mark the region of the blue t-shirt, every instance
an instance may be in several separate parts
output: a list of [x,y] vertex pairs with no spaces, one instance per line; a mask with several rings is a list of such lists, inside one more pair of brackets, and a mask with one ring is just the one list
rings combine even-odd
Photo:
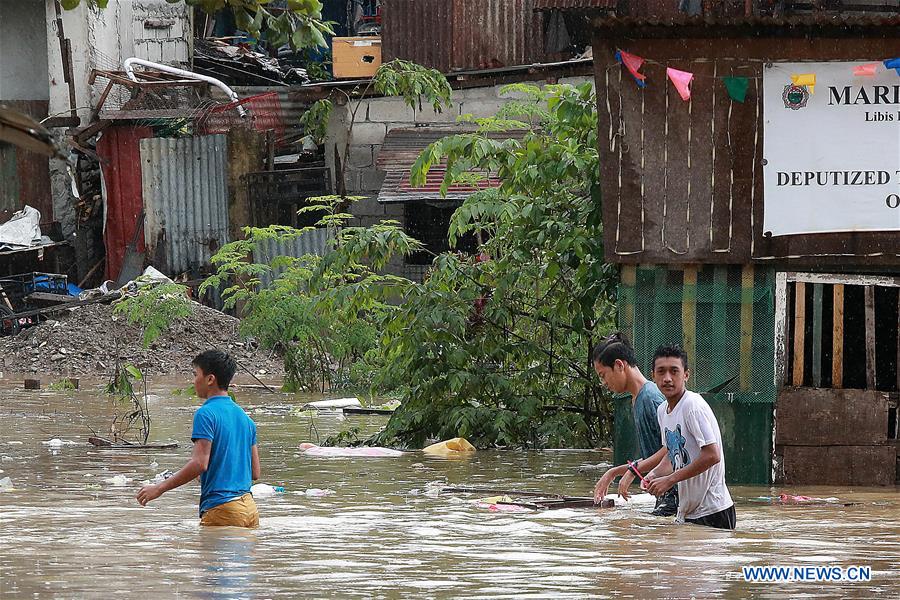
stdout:
[[666,401],[664,396],[654,382],[648,381],[641,389],[635,399],[633,406],[633,417],[636,429],[642,459],[648,458],[660,450],[661,446],[661,437],[657,411],[659,405]]
[[200,509],[201,516],[207,510],[235,499],[249,492],[252,482],[251,449],[256,443],[256,425],[248,415],[229,396],[215,396],[208,399],[195,413],[193,423],[192,440],[204,439],[212,442],[211,451],[207,470],[200,475],[201,490]]

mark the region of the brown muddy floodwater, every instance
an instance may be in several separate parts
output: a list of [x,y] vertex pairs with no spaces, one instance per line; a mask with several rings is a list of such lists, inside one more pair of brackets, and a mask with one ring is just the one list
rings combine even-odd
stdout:
[[[430,482],[522,488],[589,496],[595,476],[578,472],[578,467],[610,460],[608,455],[587,451],[481,451],[469,460],[444,460],[413,452],[400,458],[352,459],[301,457],[295,450],[298,443],[316,438],[309,416],[289,414],[291,407],[308,399],[237,389],[238,399],[257,422],[264,483],[286,487],[286,493],[258,499],[262,527],[254,531],[198,527],[198,486],[184,486],[143,508],[133,499],[141,482],[166,469],[177,470],[189,456],[192,408],[197,401],[171,392],[186,382],[152,383],[153,440],[180,442],[178,450],[128,453],[95,450],[85,443],[90,428],[103,429],[116,405],[85,382],[81,392],[20,391],[21,379],[0,379],[0,478],[9,477],[13,487],[0,492],[0,595],[4,598],[316,598],[320,597],[619,598],[900,598],[900,491],[896,489],[777,488],[730,486],[737,503],[738,531],[724,532],[650,516],[646,500],[608,510],[580,509],[522,513],[492,512],[473,506],[471,496],[426,495]],[[870,566],[871,582],[750,583],[743,580],[741,566]],[[370,433],[382,425],[384,417],[318,417],[313,424],[321,437],[355,425]],[[838,499],[855,505],[779,506],[758,499],[783,492]],[[55,437],[74,442],[55,449],[42,443]],[[304,493],[309,488],[333,490],[333,494],[318,498]],[[115,486],[118,475],[130,480]]]

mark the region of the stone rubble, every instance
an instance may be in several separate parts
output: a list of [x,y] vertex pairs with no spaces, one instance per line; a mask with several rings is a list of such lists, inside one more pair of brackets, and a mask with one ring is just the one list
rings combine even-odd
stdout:
[[[191,359],[204,350],[215,347],[230,353],[240,365],[263,379],[281,378],[284,366],[279,355],[259,347],[255,339],[244,338],[239,332],[239,320],[214,309],[195,303],[193,315],[185,320],[178,320],[148,348],[142,346],[143,332],[139,326],[129,324],[124,316],[113,314],[113,306],[102,304],[89,305],[71,309],[66,313],[60,313],[38,325],[24,329],[17,336],[0,336],[0,371],[11,373],[70,376],[74,377],[109,376],[114,369],[117,354],[120,361],[134,365],[147,374],[191,376]],[[240,367],[236,376],[243,379],[250,376]]]

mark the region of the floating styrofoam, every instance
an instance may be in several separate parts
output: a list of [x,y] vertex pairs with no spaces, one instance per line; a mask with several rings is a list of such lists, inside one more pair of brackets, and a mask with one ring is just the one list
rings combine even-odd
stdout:
[[328,400],[324,400],[307,403],[306,406],[318,409],[333,410],[354,407],[361,407],[360,399],[353,397],[355,398],[345,398]]

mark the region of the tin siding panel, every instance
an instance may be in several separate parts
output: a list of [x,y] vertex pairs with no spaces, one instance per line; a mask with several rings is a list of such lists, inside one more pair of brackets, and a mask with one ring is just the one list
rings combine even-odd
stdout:
[[[111,127],[104,131],[97,144],[97,152],[101,159],[101,172],[105,210],[105,219],[104,242],[106,250],[105,279],[116,280],[121,269],[126,247],[134,236],[135,226],[143,204],[141,166],[139,143],[140,139],[152,136],[152,129],[145,127]],[[143,239],[139,238],[137,244],[138,251],[144,251]]]
[[[328,247],[328,242],[334,235],[327,229],[316,229],[307,232],[300,236],[289,240],[280,240],[268,239],[257,242],[254,249],[253,258],[254,262],[262,264],[269,264],[275,257],[286,256],[298,258],[308,254],[324,256]],[[277,269],[272,272],[260,276],[261,286],[266,287],[270,286],[274,278],[281,274],[284,269]]]
[[543,14],[533,12],[534,0],[454,0],[450,2],[434,0],[388,0],[384,6],[383,50],[385,62],[396,58],[413,61],[446,73],[451,71],[528,64],[540,61],[543,55]]
[[168,275],[175,275],[189,271],[195,274],[208,265],[212,255],[228,241],[228,212],[226,182],[227,143],[224,134],[186,138],[157,138],[142,140],[140,150],[146,217],[144,234],[151,260],[156,267]]

